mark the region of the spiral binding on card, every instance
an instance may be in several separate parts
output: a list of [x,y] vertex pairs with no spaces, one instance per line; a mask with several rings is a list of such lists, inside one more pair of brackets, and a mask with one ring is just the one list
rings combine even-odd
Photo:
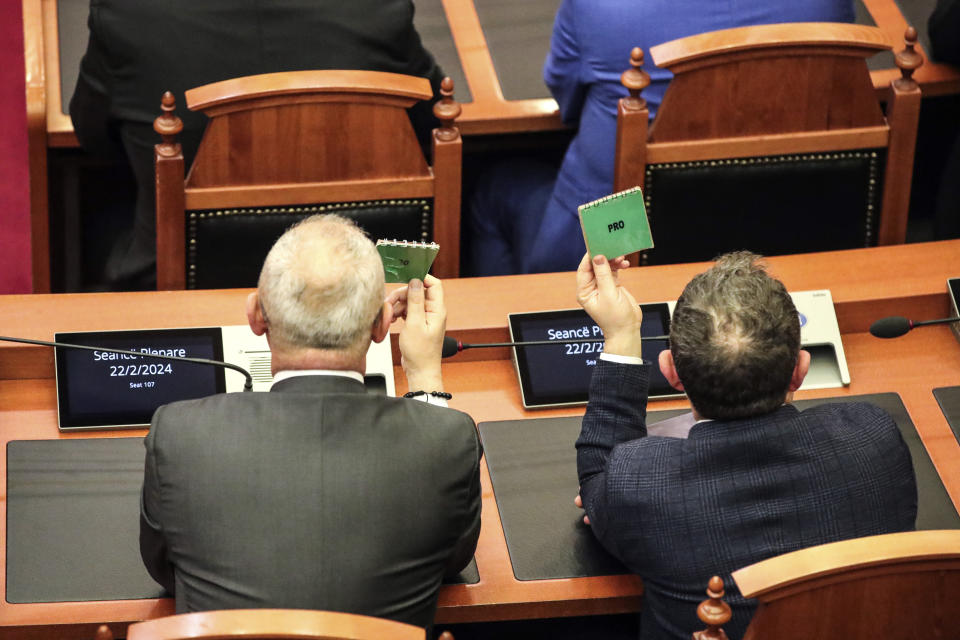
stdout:
[[579,209],[586,209],[613,200],[619,199],[632,194],[633,193],[641,191],[640,187],[636,186],[629,189],[609,195],[587,203],[580,205]]
[[429,249],[434,249],[439,250],[439,245],[435,242],[426,242],[391,239],[378,239],[375,244],[378,246],[403,247]]

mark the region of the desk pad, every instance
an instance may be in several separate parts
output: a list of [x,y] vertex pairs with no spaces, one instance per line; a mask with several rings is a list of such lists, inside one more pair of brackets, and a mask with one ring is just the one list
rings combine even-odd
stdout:
[[956,438],[960,443],[960,386],[953,386],[934,389],[933,393],[938,402],[939,406]]
[[[6,600],[12,603],[91,601],[160,598],[165,591],[150,578],[142,564],[139,552],[139,501],[143,475],[144,451],[142,437],[23,441],[11,441],[7,447],[7,509]],[[444,582],[448,584],[477,584],[479,576],[475,560],[455,578]]]
[[[550,93],[543,81],[542,70],[549,49],[555,15],[560,5],[560,0],[474,0],[474,4],[501,89],[504,100],[514,100],[551,98]],[[624,55],[624,69],[629,65],[629,50]]]
[[[515,577],[519,580],[533,580],[621,574],[630,572],[597,542],[587,525],[582,524],[583,511],[573,504],[578,488],[574,443],[580,431],[581,417],[565,417],[479,423],[478,426]],[[652,424],[686,412],[686,410],[648,411],[648,423]]]
[[[86,50],[89,34],[87,26],[90,0],[58,0],[57,7],[62,112],[68,115],[70,100],[74,92],[79,72],[80,61]],[[462,103],[473,101],[445,15],[441,0],[417,0],[415,11],[414,23],[424,45],[433,55],[446,74],[454,81],[455,98]]]
[[[568,417],[479,423],[479,428],[500,517],[515,576],[518,580],[552,579],[627,573],[626,569],[602,548],[581,520],[582,512],[572,503],[578,489],[574,443],[580,431],[580,417]],[[801,410],[825,402],[867,401],[883,408],[895,419],[911,452],[918,485],[919,497],[917,529],[945,529],[960,528],[960,519],[898,395],[894,393],[879,394],[799,401],[795,403]],[[647,422],[652,425],[684,411],[649,411]]]

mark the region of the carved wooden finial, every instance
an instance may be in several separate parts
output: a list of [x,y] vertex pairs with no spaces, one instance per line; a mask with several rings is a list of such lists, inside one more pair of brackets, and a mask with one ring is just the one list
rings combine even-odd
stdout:
[[917,43],[918,35],[916,30],[913,26],[908,26],[904,34],[905,48],[897,53],[895,57],[896,65],[900,68],[902,80],[908,82],[913,82],[912,77],[913,72],[923,64],[923,58],[921,54],[914,49]]
[[628,89],[629,95],[625,102],[626,106],[631,109],[641,109],[646,107],[646,103],[644,99],[640,97],[640,92],[645,88],[650,85],[651,80],[649,74],[642,69],[643,61],[643,50],[639,47],[635,47],[631,50],[630,59],[631,68],[625,71],[621,76],[621,82]]
[[182,120],[174,114],[176,106],[174,95],[170,91],[166,91],[162,97],[161,104],[162,114],[154,120],[154,129],[162,138],[162,143],[156,146],[160,154],[166,156],[172,156],[179,153],[179,144],[176,137],[183,129]]
[[707,592],[708,599],[701,602],[697,610],[698,618],[708,627],[704,630],[696,632],[692,635],[693,640],[727,640],[727,636],[721,627],[731,619],[731,610],[729,605],[722,600],[724,593],[724,585],[722,579],[718,576],[714,576],[709,580]]
[[439,140],[446,141],[455,140],[459,135],[459,131],[454,124],[454,120],[460,115],[462,110],[460,105],[453,97],[454,84],[452,79],[448,76],[442,79],[440,92],[441,98],[438,102],[434,104],[433,111],[436,118],[442,123],[436,134]]
[[106,625],[100,625],[97,629],[94,636],[94,640],[114,640],[114,636],[110,628]]

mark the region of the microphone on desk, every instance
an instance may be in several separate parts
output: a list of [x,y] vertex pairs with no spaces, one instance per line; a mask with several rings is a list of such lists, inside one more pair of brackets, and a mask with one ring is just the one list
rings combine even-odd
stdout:
[[871,325],[869,330],[872,336],[883,338],[893,338],[901,336],[909,332],[914,328],[919,326],[952,323],[960,321],[960,317],[948,318],[923,321],[914,321],[901,316],[891,316],[877,320]]
[[235,370],[245,376],[244,391],[252,391],[253,383],[251,374],[244,369],[234,364],[210,359],[174,356],[146,353],[136,351],[66,343],[4,336],[0,336],[0,341],[53,347],[58,348],[108,352],[160,360],[167,360],[209,365]]
[[[445,358],[455,355],[467,349],[474,348],[513,347],[529,347],[534,346],[602,342],[603,338],[569,339],[490,343],[482,343],[468,344],[450,336],[444,336],[441,355]],[[669,340],[669,336],[643,336],[643,340]]]

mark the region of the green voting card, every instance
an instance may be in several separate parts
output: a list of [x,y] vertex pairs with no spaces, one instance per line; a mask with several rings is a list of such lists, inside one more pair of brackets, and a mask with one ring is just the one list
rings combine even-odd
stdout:
[[427,274],[439,250],[439,245],[435,243],[389,240],[378,240],[376,246],[384,266],[385,279],[386,283],[407,283],[413,279],[423,279]]
[[646,213],[643,194],[639,187],[634,187],[580,206],[578,210],[585,243],[591,256],[602,254],[609,259],[652,248],[654,245]]

